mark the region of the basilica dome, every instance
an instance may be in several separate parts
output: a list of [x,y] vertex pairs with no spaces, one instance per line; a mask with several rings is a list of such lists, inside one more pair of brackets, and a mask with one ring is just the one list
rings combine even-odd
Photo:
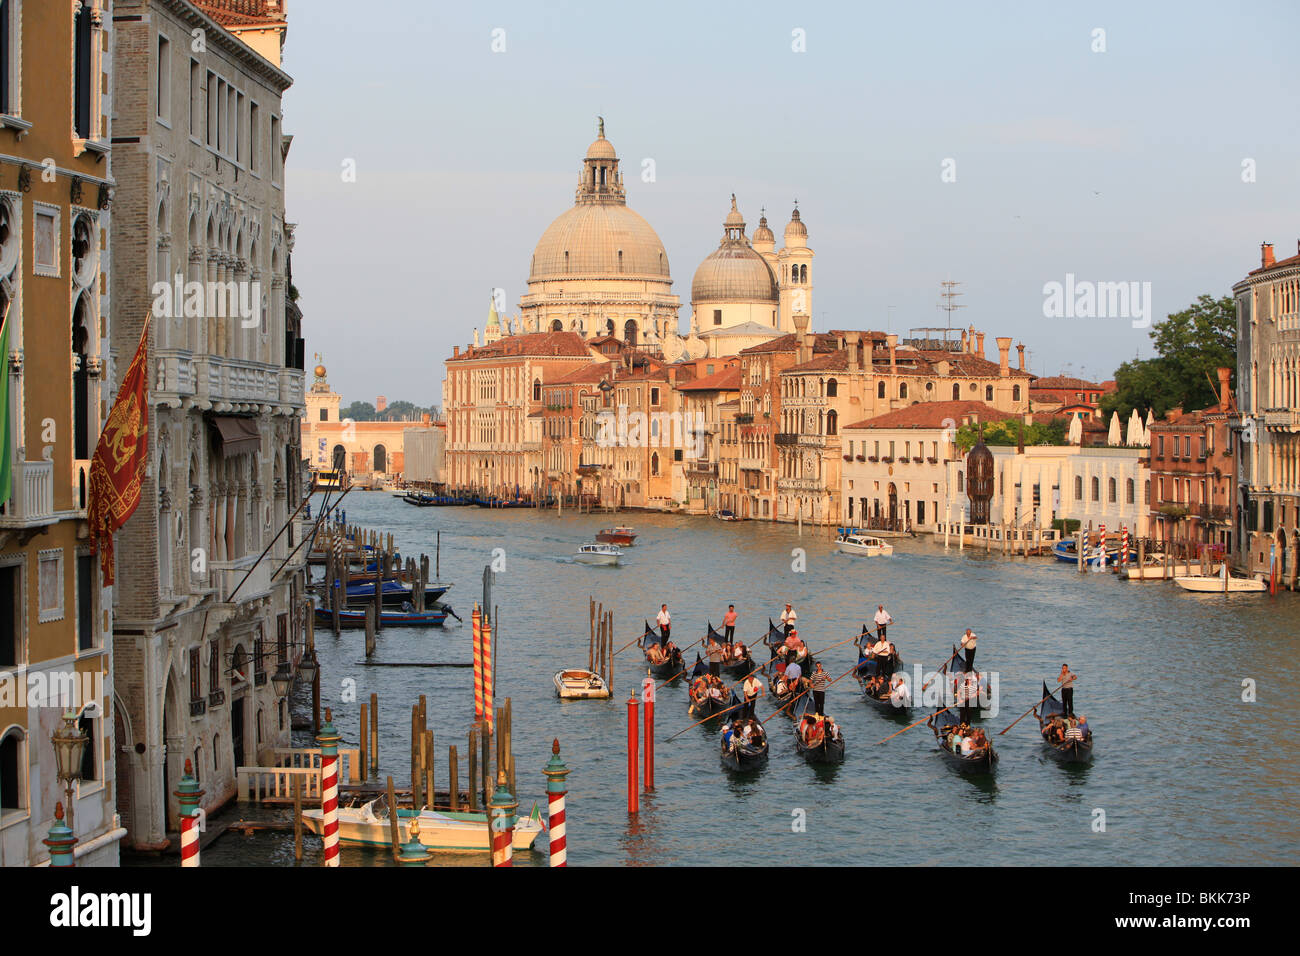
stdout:
[[778,303],[779,293],[774,273],[763,256],[754,250],[744,235],[745,223],[732,196],[732,209],[724,221],[724,236],[718,248],[703,261],[696,271],[692,283],[692,303],[715,302],[741,303],[745,302]]
[[585,156],[573,207],[562,214],[549,225],[535,247],[528,280],[563,280],[567,276],[588,278],[647,277],[671,281],[667,256],[661,239],[646,220],[627,206],[615,149],[605,137],[602,119],[597,138],[589,147]]

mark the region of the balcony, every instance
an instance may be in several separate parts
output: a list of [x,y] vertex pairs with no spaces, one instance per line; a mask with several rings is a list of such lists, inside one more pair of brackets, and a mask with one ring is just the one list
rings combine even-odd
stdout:
[[1260,417],[1264,427],[1272,429],[1291,431],[1300,427],[1300,410],[1285,408],[1277,408],[1275,409],[1265,409]]
[[303,370],[291,368],[281,368],[278,374],[279,382],[280,404],[296,408],[301,408],[305,406],[305,374]]
[[213,584],[217,591],[217,598],[220,603],[228,603],[231,599],[231,595],[235,593],[235,603],[243,603],[269,594],[271,590],[271,574],[273,567],[269,561],[262,561],[255,564],[258,555],[252,554],[233,561],[210,561],[209,567],[213,575]]
[[739,469],[749,471],[761,471],[767,468],[767,460],[763,458],[740,457],[739,462]]
[[54,523],[54,478],[52,461],[42,460],[33,462],[23,461],[16,463],[13,478],[12,498],[0,507],[0,528],[35,528]]
[[780,432],[775,434],[774,441],[777,446],[794,446],[797,442],[799,436],[795,433]]
[[224,704],[225,700],[225,695],[224,690],[219,689],[211,692],[208,696],[208,705],[212,707],[218,707]]
[[688,478],[692,477],[699,478],[718,478],[718,462],[696,461],[687,464],[685,471]]
[[190,717],[195,718],[202,716],[206,711],[206,701],[202,698],[190,700]]
[[752,413],[737,414],[734,421],[738,424],[748,425],[753,423],[754,417]]

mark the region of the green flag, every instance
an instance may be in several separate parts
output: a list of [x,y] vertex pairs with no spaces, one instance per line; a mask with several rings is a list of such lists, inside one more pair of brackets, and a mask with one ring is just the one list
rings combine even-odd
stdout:
[[0,320],[0,375],[3,375],[3,382],[0,388],[0,503],[8,503],[12,490],[12,437],[10,424],[8,359],[9,329],[8,320],[9,308],[8,303]]

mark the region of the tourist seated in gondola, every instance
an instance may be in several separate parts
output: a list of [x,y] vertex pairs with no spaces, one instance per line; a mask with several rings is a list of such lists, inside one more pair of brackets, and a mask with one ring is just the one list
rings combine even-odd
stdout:
[[736,641],[728,645],[728,653],[731,660],[735,662],[740,662],[744,660],[746,656],[747,650],[746,645],[742,642]]
[[1080,714],[1077,719],[1077,727],[1082,735],[1082,739],[1087,740],[1090,736],[1090,729],[1087,724],[1086,715]]
[[977,728],[971,731],[967,739],[972,745],[972,752],[977,755],[985,750],[989,746],[989,742],[985,732],[981,729]]
[[894,674],[890,681],[889,697],[894,706],[902,708],[911,706],[911,698],[910,691],[903,676],[899,674]]
[[1079,722],[1075,719],[1071,718],[1067,720],[1067,728],[1064,734],[1064,740],[1068,742],[1077,742],[1082,743],[1086,738],[1086,734],[1080,729]]
[[659,643],[652,643],[646,649],[646,653],[647,657],[652,664],[657,666],[663,664],[667,659],[662,647]]
[[721,679],[711,674],[707,679],[708,681],[708,696],[716,701],[722,701],[726,688]]

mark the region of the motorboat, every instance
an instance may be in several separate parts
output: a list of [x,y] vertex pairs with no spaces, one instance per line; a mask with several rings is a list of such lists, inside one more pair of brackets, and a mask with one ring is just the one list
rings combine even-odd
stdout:
[[574,668],[557,672],[554,677],[554,682],[558,696],[562,699],[608,699],[611,695],[608,685],[602,676],[590,670]]
[[838,536],[835,541],[836,549],[842,553],[860,556],[889,556],[893,554],[894,546],[876,536],[862,533],[845,533]]
[[603,529],[596,534],[596,541],[600,543],[611,544],[622,547],[634,546],[637,534],[633,528],[625,526],[619,526],[611,529]]
[[617,566],[624,553],[617,547],[611,544],[603,543],[581,545],[573,560],[581,563],[598,566]]
[[[436,851],[486,851],[489,846],[488,834],[489,822],[486,813],[424,809],[418,813],[419,840],[424,846]],[[338,808],[338,829],[340,842],[353,845],[392,847],[392,830],[388,812],[383,798],[376,798],[357,807]],[[528,816],[515,818],[512,845],[515,850],[529,850],[545,828],[538,810],[536,806]],[[323,832],[323,808],[302,810],[304,825],[316,835]],[[410,840],[410,822],[418,817],[412,810],[398,809],[398,840],[404,843]]]

